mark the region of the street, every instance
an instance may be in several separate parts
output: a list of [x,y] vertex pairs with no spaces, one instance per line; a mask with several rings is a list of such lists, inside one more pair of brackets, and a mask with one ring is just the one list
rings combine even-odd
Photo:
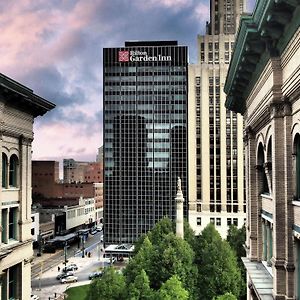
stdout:
[[51,297],[54,297],[54,293],[61,295],[68,287],[77,285],[88,284],[90,281],[88,277],[90,273],[94,272],[101,267],[104,267],[109,265],[108,259],[104,259],[100,252],[103,245],[100,241],[102,232],[89,237],[85,244],[86,253],[91,252],[91,257],[86,256],[82,258],[82,252],[78,252],[77,244],[73,245],[68,249],[67,254],[68,264],[74,263],[78,266],[78,270],[75,272],[75,276],[78,277],[78,282],[70,284],[62,284],[55,277],[60,273],[58,270],[58,265],[61,271],[64,266],[64,254],[63,250],[57,251],[57,253],[51,254],[44,254],[40,257],[36,257],[32,263],[32,279],[31,283],[32,287],[32,293],[38,295],[41,300],[47,300]]

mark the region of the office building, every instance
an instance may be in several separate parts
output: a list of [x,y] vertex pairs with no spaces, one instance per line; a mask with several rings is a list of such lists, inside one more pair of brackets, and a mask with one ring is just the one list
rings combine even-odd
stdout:
[[133,243],[140,235],[149,231],[155,223],[165,216],[175,220],[176,214],[176,201],[175,203],[177,177],[182,178],[182,189],[185,200],[185,216],[187,217],[188,198],[187,185],[187,46],[178,46],[176,41],[139,41],[125,43],[125,47],[104,49],[104,106],[104,216],[105,244]]
[[198,64],[189,65],[189,147],[189,201],[190,205],[189,222],[194,231],[198,234],[206,227],[209,222],[214,223],[221,236],[225,238],[227,234],[228,226],[232,224],[242,227],[246,216],[246,206],[244,198],[243,141],[243,122],[242,117],[224,108],[225,98],[223,88],[233,49],[234,49],[235,33],[238,27],[239,19],[245,7],[245,0],[228,0],[224,1],[210,0],[210,21],[206,27],[206,34],[197,37],[198,55]]
[[1,208],[0,255],[0,292],[2,300],[15,299],[30,299],[31,283],[31,259],[33,254],[32,245],[31,225],[32,221],[31,216],[31,162],[34,118],[43,115],[47,112],[55,107],[55,105],[36,95],[28,88],[0,73],[0,99],[1,121],[1,138],[0,142],[2,157],[2,176],[0,210]]
[[226,106],[227,108],[244,116],[245,128],[246,181],[247,211],[247,258],[243,259],[247,272],[248,299],[300,299],[300,138],[300,6],[299,1],[270,1],[258,0],[252,16],[243,16],[237,37],[235,49],[225,85],[225,91],[227,95]]

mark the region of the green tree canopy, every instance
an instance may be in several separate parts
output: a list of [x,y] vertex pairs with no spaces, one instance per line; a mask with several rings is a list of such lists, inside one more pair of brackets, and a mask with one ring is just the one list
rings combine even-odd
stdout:
[[227,240],[232,249],[235,251],[236,255],[238,258],[246,256],[246,252],[244,246],[246,238],[246,230],[244,225],[240,230],[237,226],[231,224],[228,231]]
[[142,243],[139,242],[139,250],[135,256],[130,260],[124,272],[128,284],[134,281],[135,277],[140,273],[142,269],[146,272],[150,282],[150,287],[157,290],[173,275],[177,275],[184,287],[192,293],[194,286],[197,270],[196,266],[194,264],[194,252],[188,242],[178,237],[174,234],[173,227],[171,220],[167,218],[164,218],[155,225],[152,231],[147,234],[143,239]]
[[108,267],[104,269],[103,274],[101,278],[94,279],[90,285],[90,288],[86,300],[100,300],[98,299],[107,300],[119,300],[126,299],[124,294],[125,292],[125,280],[123,275],[116,272],[113,267]]
[[178,276],[174,275],[163,284],[159,290],[157,294],[157,300],[185,300],[189,299],[189,295],[188,291],[183,288],[182,284],[179,279]]
[[187,220],[184,220],[184,240],[188,242],[191,247],[194,248],[195,242],[195,233],[191,227]]
[[194,265],[194,252],[188,243],[175,235],[174,233],[170,233],[165,236],[155,248],[155,252],[153,256],[152,267],[148,274],[150,279],[151,284],[156,290],[173,275],[177,275],[183,284],[184,288],[190,288],[193,284],[196,272],[196,268]]
[[148,237],[149,236],[145,236],[139,250],[135,256],[131,259],[126,267],[123,272],[126,278],[126,280],[128,284],[132,282],[134,282],[135,278],[142,270],[146,271],[146,272],[149,277],[149,273],[152,268],[152,263],[153,257],[155,253],[155,250],[151,242]]
[[153,245],[158,245],[164,238],[164,237],[170,233],[175,233],[175,225],[169,218],[165,217],[155,224],[155,225],[151,231],[147,234],[149,238],[149,239]]
[[237,300],[237,299],[234,295],[230,293],[226,293],[226,294],[216,297],[218,298],[213,298],[216,300]]
[[127,299],[132,300],[149,300],[154,299],[154,292],[150,287],[149,283],[149,279],[145,271],[142,269],[139,274],[135,277],[134,282],[129,285],[128,291],[128,295]]
[[195,250],[196,254],[196,263],[198,267],[198,279],[197,283],[198,291],[197,295],[199,299],[213,299],[213,298],[230,292],[238,298],[240,293],[241,280],[241,276],[234,251],[230,247],[227,241],[224,241],[211,223],[202,232],[202,234],[197,238]]

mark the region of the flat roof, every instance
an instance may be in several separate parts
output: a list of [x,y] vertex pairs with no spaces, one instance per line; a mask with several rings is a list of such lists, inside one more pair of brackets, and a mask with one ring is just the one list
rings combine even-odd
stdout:
[[178,42],[174,40],[170,40],[172,41],[125,41],[125,47],[132,47],[149,46],[177,46],[178,44]]
[[105,252],[108,253],[116,254],[121,253],[132,253],[134,250],[134,245],[130,244],[113,244],[111,245],[110,245],[105,248]]

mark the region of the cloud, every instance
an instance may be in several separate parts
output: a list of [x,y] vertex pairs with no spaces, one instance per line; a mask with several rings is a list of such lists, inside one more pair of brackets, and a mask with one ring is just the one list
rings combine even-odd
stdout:
[[56,104],[56,108],[42,117],[37,118],[34,125],[35,137],[33,144],[33,157],[40,159],[70,157],[81,160],[88,158],[94,159],[98,148],[102,143],[102,48],[123,46],[125,40],[178,40],[180,44],[189,46],[191,62],[196,62],[196,41],[198,33],[203,33],[205,29],[205,24],[209,19],[209,0],[150,0],[146,1],[104,0],[20,0],[18,1],[0,1],[0,10],[1,42],[0,49],[0,72],[26,85],[39,95]]

